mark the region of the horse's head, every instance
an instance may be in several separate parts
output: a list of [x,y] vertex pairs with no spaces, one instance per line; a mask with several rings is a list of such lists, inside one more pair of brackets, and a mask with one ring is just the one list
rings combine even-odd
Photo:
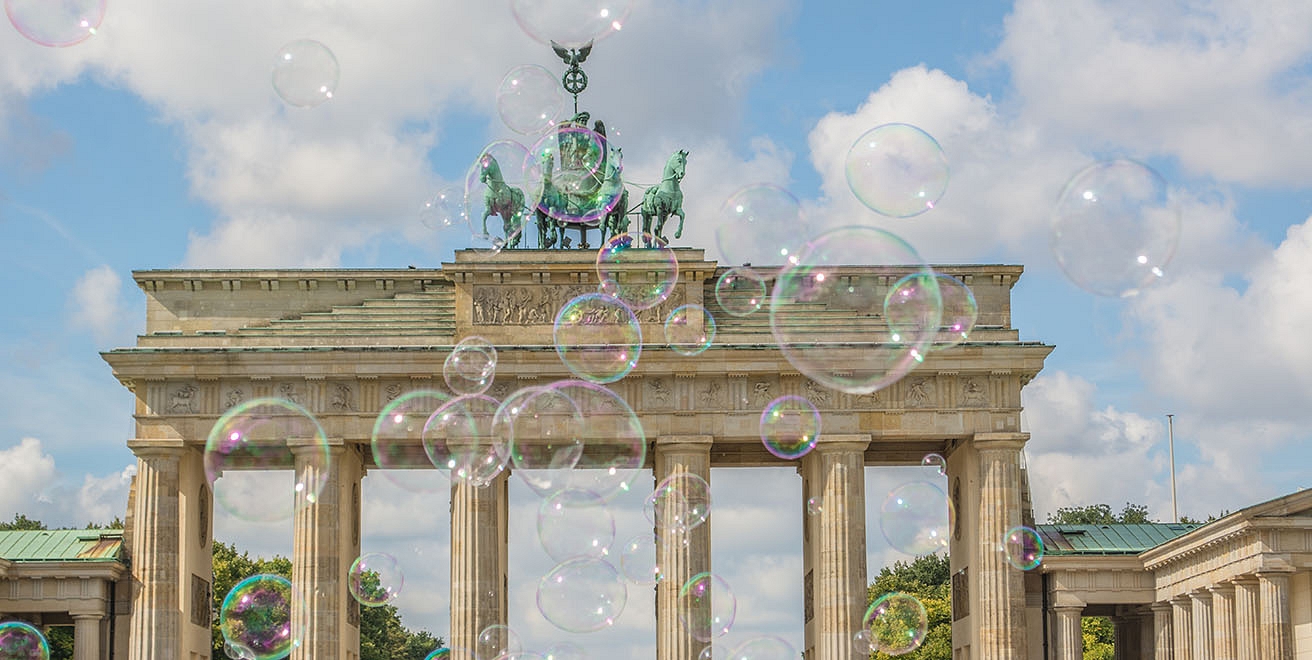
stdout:
[[684,177],[686,172],[686,165],[688,150],[679,150],[670,157],[665,168],[666,178],[671,178],[677,181],[681,181]]
[[489,153],[485,153],[480,156],[479,163],[480,173],[479,178],[480,182],[485,183],[493,181],[503,181],[499,166],[495,158]]

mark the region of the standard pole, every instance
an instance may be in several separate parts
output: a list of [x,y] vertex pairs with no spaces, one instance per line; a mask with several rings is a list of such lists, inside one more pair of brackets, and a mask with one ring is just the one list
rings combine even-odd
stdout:
[[1170,460],[1171,503],[1172,501],[1173,522],[1178,523],[1179,521],[1176,491],[1176,478],[1174,449],[1173,432],[1173,414],[1167,414],[1168,422],[1168,440]]

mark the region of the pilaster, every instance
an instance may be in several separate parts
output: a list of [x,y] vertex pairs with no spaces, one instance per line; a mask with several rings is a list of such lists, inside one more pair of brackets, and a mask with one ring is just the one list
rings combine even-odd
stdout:
[[1011,567],[998,548],[1005,534],[1011,529],[1022,524],[1020,488],[1020,453],[1029,437],[1029,433],[976,433],[973,442],[979,455],[981,488],[979,493],[978,528],[982,541],[977,545],[976,556],[979,593],[971,610],[978,618],[978,659],[983,660],[1008,660],[1019,657],[1028,657],[1025,618],[1024,572]]
[[809,552],[804,552],[804,578],[811,584],[811,620],[805,623],[807,657],[819,660],[849,660],[862,656],[854,650],[853,635],[862,628],[867,596],[867,588],[864,453],[872,440],[869,435],[822,435],[814,449],[801,459],[803,508],[807,499],[815,497],[824,503],[819,512],[806,518],[804,528]]
[[176,660],[180,654],[181,610],[179,600],[179,469],[184,450],[182,440],[138,440],[129,441],[128,446],[138,458],[136,482],[133,540],[130,552],[134,589],[129,635],[129,660]]
[[[710,519],[692,529],[681,533],[668,530],[657,530],[657,561],[664,571],[665,578],[656,585],[657,660],[695,660],[707,643],[698,640],[680,623],[678,613],[678,598],[681,587],[693,576],[711,570]],[[710,483],[710,449],[714,439],[706,434],[685,436],[661,436],[656,439],[654,454],[654,477],[658,483],[669,476],[682,473],[693,474]],[[664,519],[676,519],[676,512],[665,512]],[[676,502],[666,506],[678,506]]]
[[1260,630],[1262,657],[1271,660],[1293,660],[1294,654],[1289,593],[1290,574],[1285,572],[1258,572],[1260,595]]
[[1174,650],[1174,660],[1193,660],[1193,629],[1192,602],[1186,595],[1171,600],[1172,612],[1172,634]]
[[1056,634],[1057,660],[1083,660],[1083,640],[1081,622],[1083,606],[1059,606],[1053,608],[1056,615]]
[[1237,660],[1262,660],[1261,648],[1260,601],[1258,580],[1254,577],[1244,577],[1233,581],[1235,592],[1235,643]]
[[1194,660],[1212,660],[1214,643],[1213,630],[1213,609],[1212,596],[1209,591],[1203,590],[1190,593],[1189,596],[1192,602],[1191,612],[1193,627],[1192,656]]
[[491,624],[507,624],[508,609],[506,587],[507,526],[508,504],[508,470],[504,470],[485,486],[477,486],[464,479],[453,479],[451,489],[451,614],[450,643],[453,648],[476,649],[479,632]]
[[1214,640],[1213,649],[1213,656],[1218,660],[1222,660],[1237,657],[1235,642],[1235,587],[1231,584],[1223,583],[1211,587],[1212,597],[1212,631]]
[[1166,602],[1156,602],[1151,605],[1154,631],[1154,653],[1153,660],[1174,660],[1173,627],[1172,617],[1173,613],[1173,608],[1171,604]]

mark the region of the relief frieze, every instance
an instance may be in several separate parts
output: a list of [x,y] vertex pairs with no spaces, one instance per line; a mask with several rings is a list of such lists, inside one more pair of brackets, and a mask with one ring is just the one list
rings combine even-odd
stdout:
[[[597,287],[588,285],[540,286],[487,285],[474,287],[472,294],[472,320],[475,325],[552,325],[561,306],[579,295],[597,292]],[[639,322],[646,324],[663,324],[670,312],[684,303],[686,295],[683,285],[675,287],[669,299],[652,308],[644,310],[634,310]]]

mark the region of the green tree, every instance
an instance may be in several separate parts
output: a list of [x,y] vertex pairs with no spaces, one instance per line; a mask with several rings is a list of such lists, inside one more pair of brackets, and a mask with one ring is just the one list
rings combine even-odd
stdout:
[[1150,519],[1147,505],[1139,505],[1127,502],[1123,508],[1120,514],[1114,514],[1110,506],[1106,504],[1096,504],[1084,506],[1061,507],[1048,516],[1047,524],[1082,524],[1095,525],[1118,524],[1142,524],[1154,522]]
[[15,513],[13,522],[0,522],[0,531],[24,531],[45,530],[48,528],[40,521],[27,518],[24,514]]
[[[910,563],[898,561],[891,567],[884,566],[868,589],[868,606],[885,593],[902,592],[910,594],[919,599],[926,609],[928,626],[926,635],[920,647],[913,651],[896,657],[902,660],[948,660],[952,657],[951,620],[950,566],[948,556],[935,554],[918,557]],[[874,652],[871,657],[880,660],[886,660],[893,657],[881,652]]]
[[47,629],[46,635],[50,651],[50,660],[72,660],[74,648],[74,628],[70,626],[58,626]]
[[1113,660],[1115,655],[1114,650],[1114,627],[1109,617],[1085,617],[1081,620],[1084,654],[1085,660]]

